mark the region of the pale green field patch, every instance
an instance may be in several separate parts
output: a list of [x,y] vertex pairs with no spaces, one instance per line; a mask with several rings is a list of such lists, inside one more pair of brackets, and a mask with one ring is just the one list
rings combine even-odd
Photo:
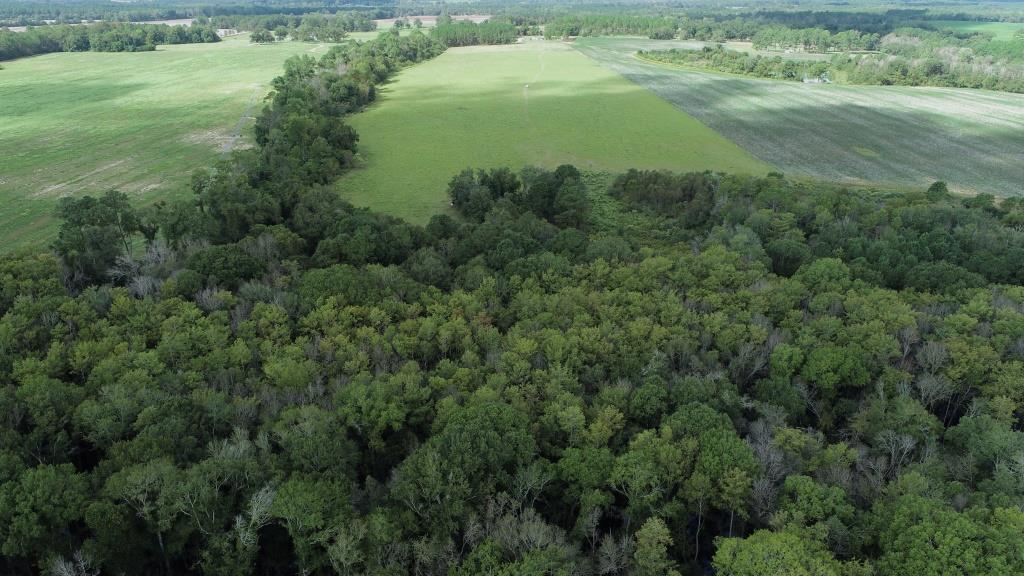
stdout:
[[763,173],[771,169],[731,142],[654,95],[593,62],[560,41],[525,40],[518,45],[454,48],[434,60],[405,69],[383,89],[380,102],[349,120],[360,134],[360,156],[363,166],[342,178],[337,186],[342,196],[355,203],[422,223],[448,207],[446,184],[454,174],[465,168],[536,165],[551,167],[568,162],[586,170],[617,172],[633,167]]
[[114,187],[132,195],[139,204],[186,195],[190,174],[195,168],[210,166],[228,149],[249,144],[251,117],[260,111],[271,80],[282,72],[284,60],[296,54],[323,55],[327,46],[295,42],[252,45],[246,33],[215,44],[161,46],[156,52],[128,53],[56,53],[5,62],[0,74],[0,235],[0,252],[24,245],[44,245],[54,235],[55,223],[50,216],[59,197],[70,195],[99,194]]

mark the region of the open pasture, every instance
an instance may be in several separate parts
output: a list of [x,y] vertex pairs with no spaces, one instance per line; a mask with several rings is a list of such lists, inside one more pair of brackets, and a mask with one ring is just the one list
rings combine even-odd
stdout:
[[452,175],[465,168],[536,165],[551,167],[567,162],[588,170],[621,171],[631,167],[764,173],[771,168],[670,104],[583,56],[564,43],[530,39],[515,45],[450,49],[438,58],[403,70],[382,92],[380,102],[349,120],[360,134],[361,167],[342,178],[337,185],[344,199],[421,223],[447,207],[446,186]]
[[941,88],[831,85],[818,85],[740,77],[644,62],[634,56],[635,51],[673,48],[673,42],[618,38],[581,38],[575,42],[576,49],[677,106],[762,160],[790,174],[809,176],[853,184],[879,184],[892,187],[923,186],[940,179],[962,193],[991,193],[1004,196],[1024,195],[1024,163],[1020,161],[1024,143],[1024,95],[976,90]]
[[254,45],[243,35],[219,43],[163,46],[154,52],[128,53],[55,53],[6,62],[0,73],[0,225],[0,250],[8,250],[24,245],[45,243],[54,233],[53,209],[60,196],[97,194],[114,187],[135,197],[140,204],[186,193],[190,174],[196,168],[211,165],[222,153],[248,142],[250,117],[259,111],[272,79],[281,73],[285,59],[297,54],[323,54],[327,46],[295,42]]

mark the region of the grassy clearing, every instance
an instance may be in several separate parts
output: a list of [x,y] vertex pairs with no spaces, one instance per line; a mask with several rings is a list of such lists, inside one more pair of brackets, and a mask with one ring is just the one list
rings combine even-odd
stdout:
[[987,192],[1006,196],[1024,194],[1024,165],[1019,158],[1024,146],[1024,95],[966,89],[817,85],[739,77],[647,63],[633,56],[637,49],[671,48],[671,42],[615,38],[582,38],[575,43],[576,49],[676,105],[766,162],[790,174],[815,177],[853,184],[877,184],[894,187],[925,186],[934,180],[944,180],[963,193]]
[[147,53],[58,53],[5,62],[0,74],[0,243],[0,251],[47,242],[54,232],[53,207],[61,196],[101,192],[114,187],[133,195],[142,203],[186,193],[190,171],[211,164],[227,147],[245,145],[249,136],[247,115],[258,112],[271,80],[281,72],[285,59],[298,53],[322,54],[327,46],[290,42],[261,46],[250,45],[246,34],[219,43],[169,46]]
[[931,24],[938,28],[942,28],[964,33],[976,33],[981,32],[993,34],[995,39],[1000,40],[1011,40],[1017,31],[1024,29],[1024,23],[1014,22],[993,22],[961,21],[950,20],[946,21],[932,21]]
[[753,173],[767,172],[769,167],[675,107],[581,55],[563,43],[532,40],[517,45],[452,49],[436,59],[404,70],[383,90],[381,101],[350,120],[361,136],[360,151],[363,167],[342,178],[337,185],[343,197],[355,203],[422,223],[447,207],[446,184],[455,173],[467,167],[521,166],[532,164],[550,167],[569,162],[585,170],[617,172],[631,167],[664,168],[680,170],[711,169]]

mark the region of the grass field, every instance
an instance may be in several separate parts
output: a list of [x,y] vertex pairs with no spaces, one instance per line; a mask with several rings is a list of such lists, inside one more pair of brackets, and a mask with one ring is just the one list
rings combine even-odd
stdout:
[[247,34],[218,43],[168,46],[147,53],[58,53],[5,62],[0,74],[0,224],[0,251],[47,242],[53,236],[55,223],[50,215],[60,196],[97,193],[114,187],[135,196],[140,204],[185,193],[192,169],[209,165],[229,147],[244,144],[249,136],[247,115],[259,111],[271,80],[283,70],[283,61],[295,54],[324,52],[327,46],[290,42],[261,46],[250,45]]
[[517,45],[452,49],[436,59],[404,70],[382,92],[381,102],[350,119],[360,136],[360,155],[363,166],[339,180],[338,188],[345,199],[421,223],[448,206],[446,186],[452,175],[467,167],[523,166],[533,164],[551,167],[568,162],[587,170],[619,171],[629,168],[711,169],[753,173],[767,172],[770,168],[696,120],[656,96],[600,66],[563,43],[532,40]]
[[942,28],[952,30],[958,32],[969,33],[984,32],[993,34],[996,40],[1011,40],[1017,31],[1024,29],[1024,23],[1014,22],[987,22],[947,20],[949,21],[932,21],[931,24],[938,28]]
[[761,159],[790,174],[810,176],[854,184],[876,183],[892,187],[925,186],[936,180],[944,180],[956,190],[967,193],[987,192],[1005,196],[1024,194],[1024,162],[1020,162],[1024,144],[1024,95],[964,89],[823,85],[756,79],[690,70],[643,62],[633,55],[637,49],[671,48],[671,42],[616,38],[581,38],[574,43],[577,50],[669,101]]

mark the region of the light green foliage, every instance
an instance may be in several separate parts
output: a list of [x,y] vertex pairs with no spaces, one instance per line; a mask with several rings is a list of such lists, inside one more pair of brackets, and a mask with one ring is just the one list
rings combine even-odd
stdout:
[[75,471],[74,467],[67,463],[55,466],[45,465],[25,470],[17,480],[11,480],[0,484],[0,552],[7,556],[40,557],[59,549],[61,534],[66,533],[71,523],[81,517],[87,494],[86,478]]
[[713,564],[719,575],[726,576],[866,576],[871,574],[869,569],[853,564],[845,565],[837,560],[820,544],[803,536],[787,532],[771,532],[760,529],[745,539],[731,538],[718,540],[718,548],[714,556]]
[[638,576],[679,576],[679,572],[673,568],[674,564],[668,556],[668,548],[674,543],[668,528],[662,518],[652,517],[636,532],[636,548],[634,554],[634,573]]
[[781,503],[779,521],[810,525],[831,520],[842,522],[851,522],[855,511],[843,489],[837,486],[823,486],[807,476],[796,475],[785,478]]
[[878,562],[879,572],[896,576],[931,574],[943,576],[961,574],[989,576],[1020,573],[1024,568],[1024,558],[1020,553],[1019,533],[1024,523],[1024,514],[1017,508],[972,508],[959,512],[934,496],[926,478],[912,472],[893,486],[891,499],[879,500],[874,509],[879,529],[878,542],[883,552]]

